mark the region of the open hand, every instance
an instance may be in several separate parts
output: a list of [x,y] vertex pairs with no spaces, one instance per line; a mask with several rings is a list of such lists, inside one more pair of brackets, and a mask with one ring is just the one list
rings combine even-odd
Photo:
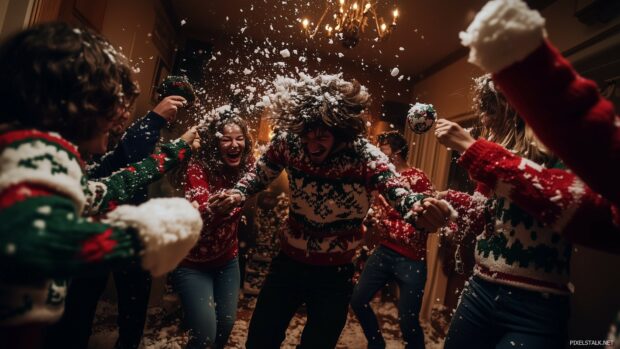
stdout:
[[454,122],[449,121],[445,119],[438,119],[435,128],[435,135],[440,143],[445,146],[453,149],[461,153],[471,146],[476,140],[465,130],[461,126]]

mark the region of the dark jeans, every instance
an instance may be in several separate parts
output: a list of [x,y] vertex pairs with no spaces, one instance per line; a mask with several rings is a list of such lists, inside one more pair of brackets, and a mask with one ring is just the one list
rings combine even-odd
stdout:
[[177,268],[172,274],[172,283],[175,290],[179,295],[183,308],[185,325],[189,330],[190,338],[185,348],[224,348],[232,330],[236,317],[240,285],[240,274],[238,258],[234,258],[221,267],[209,270],[199,270],[183,267]]
[[[84,349],[88,347],[88,342],[92,332],[92,325],[98,301],[106,286],[108,278],[107,274],[90,277],[79,277],[72,280],[69,286],[66,301],[65,311],[60,321],[47,329],[46,348]],[[140,344],[143,334],[151,286],[151,279],[150,274],[139,269],[136,265],[135,268],[127,271],[121,271],[113,273],[118,299],[118,315],[117,322],[119,329],[119,337],[114,348],[123,349],[127,348],[136,349]]]
[[567,321],[569,314],[569,297],[524,290],[524,289],[492,283],[477,277],[472,277],[462,293],[460,302],[454,315],[445,342],[445,349],[475,348],[480,349],[492,348],[503,349],[523,348],[532,349],[545,349],[564,348],[567,341]]
[[368,341],[368,349],[384,349],[386,345],[376,317],[369,304],[376,292],[382,288],[388,282],[393,280],[397,282],[400,292],[398,304],[400,326],[407,349],[412,348],[424,348],[424,334],[419,322],[419,317],[426,278],[426,262],[411,260],[384,246],[379,246],[369,258],[365,265],[359,281],[355,287],[351,301],[351,306],[357,317]]
[[248,337],[246,345],[246,349],[278,349],[285,337],[286,330],[297,309],[305,302],[307,309],[307,321],[301,337],[300,349],[330,349],[335,347],[341,332],[346,322],[349,302],[352,290],[353,265],[349,264],[338,266],[317,266],[304,264],[291,259],[281,252],[272,262],[269,273],[258,297],[257,303],[250,323]]

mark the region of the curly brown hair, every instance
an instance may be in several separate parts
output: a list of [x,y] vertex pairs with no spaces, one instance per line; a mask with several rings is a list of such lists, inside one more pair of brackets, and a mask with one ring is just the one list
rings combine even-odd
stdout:
[[123,108],[130,108],[139,93],[139,89],[132,77],[132,71],[123,55],[115,50],[105,38],[86,29],[76,28],[64,23],[48,23],[38,25],[18,33],[8,39],[0,45],[0,75],[2,79],[0,86],[0,123],[11,124],[13,128],[34,128],[39,130],[56,132],[68,140],[76,143],[91,139],[99,131],[97,125],[100,120],[111,120]]
[[270,96],[271,101],[272,117],[276,125],[280,129],[298,134],[303,134],[315,129],[329,129],[339,140],[350,141],[359,136],[365,136],[367,132],[366,122],[361,115],[370,104],[370,96],[365,87],[355,80],[349,81],[343,80],[341,74],[331,75],[320,75],[314,78],[301,73],[299,80],[281,77],[275,81],[277,92]]
[[388,144],[394,153],[398,152],[399,156],[404,160],[407,160],[408,152],[408,143],[404,136],[400,132],[396,131],[387,131],[378,135],[377,142],[379,145]]

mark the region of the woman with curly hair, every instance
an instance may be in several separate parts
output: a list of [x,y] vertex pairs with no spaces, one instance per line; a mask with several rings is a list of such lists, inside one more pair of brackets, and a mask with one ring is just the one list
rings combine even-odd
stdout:
[[[161,152],[99,181],[89,181],[84,172],[83,158],[106,151],[110,130],[133,103],[139,91],[124,57],[114,49],[108,41],[96,34],[61,23],[50,23],[33,27],[16,34],[0,46],[0,74],[4,82],[0,85],[0,164],[0,257],[0,342],[11,347],[38,347],[43,326],[57,320],[63,312],[67,278],[80,274],[107,271],[137,262],[154,276],[162,275],[175,267],[196,240],[202,223],[197,212],[186,199],[156,199],[138,206],[118,205],[130,199],[139,188],[160,177],[189,153],[195,132],[188,132],[178,140],[163,146]],[[106,215],[105,219],[96,222],[90,217]]]
[[231,189],[244,174],[253,170],[252,144],[246,122],[240,117],[235,109],[225,106],[214,111],[214,120],[207,125],[199,128],[200,148],[190,159],[181,175],[186,198],[197,204],[204,223],[199,240],[171,276],[172,285],[180,297],[190,338],[186,348],[224,348],[235,322],[240,283],[240,273],[238,259],[238,228],[241,215],[241,207],[227,214],[211,207],[208,201],[212,195],[226,189]]
[[272,262],[270,271],[260,292],[250,325],[246,346],[250,349],[257,348],[264,349],[279,348],[291,319],[302,303],[306,303],[308,316],[299,348],[334,348],[346,320],[352,289],[353,266],[351,262],[362,239],[362,223],[369,210],[372,190],[378,190],[394,208],[415,225],[416,215],[410,212],[416,203],[428,199],[428,215],[418,219],[417,226],[430,231],[443,224],[449,212],[447,204],[412,191],[402,182],[388,158],[365,138],[366,124],[361,115],[370,102],[370,96],[364,87],[357,82],[344,80],[340,74],[311,77],[301,73],[298,79],[279,77],[275,82],[275,91],[270,95],[271,109],[278,129],[267,150],[257,162],[256,170],[247,174],[230,191],[214,199],[214,206],[228,209],[240,206],[246,198],[262,190],[284,170],[288,173],[291,201],[288,221],[280,230],[281,252]]

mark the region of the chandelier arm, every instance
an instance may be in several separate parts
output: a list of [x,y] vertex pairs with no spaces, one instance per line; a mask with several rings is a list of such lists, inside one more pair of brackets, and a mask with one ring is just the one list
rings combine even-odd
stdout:
[[313,38],[316,34],[322,23],[329,9],[329,2],[328,0],[324,11],[316,25],[314,30],[313,32],[310,36],[310,38]]
[[381,30],[377,15],[376,10],[373,4],[369,12],[371,12],[373,16],[376,25],[376,29],[379,36],[379,40],[383,38],[383,34]]

